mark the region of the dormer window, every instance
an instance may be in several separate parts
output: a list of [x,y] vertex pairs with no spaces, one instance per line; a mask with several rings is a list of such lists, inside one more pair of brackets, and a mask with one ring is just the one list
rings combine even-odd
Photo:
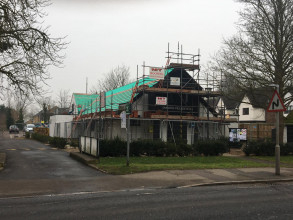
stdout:
[[243,108],[243,115],[249,115],[249,108]]

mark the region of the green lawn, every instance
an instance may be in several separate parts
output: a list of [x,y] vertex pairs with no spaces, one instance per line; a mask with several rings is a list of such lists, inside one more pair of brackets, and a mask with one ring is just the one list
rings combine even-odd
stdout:
[[212,157],[130,157],[130,165],[128,168],[126,165],[126,158],[112,158],[108,157],[104,158],[100,158],[100,163],[95,163],[100,169],[112,174],[126,174],[143,172],[159,170],[165,170],[202,169],[230,168],[238,168],[261,167],[267,167],[271,165],[266,164],[252,161],[248,161],[244,159],[232,157],[210,156]]
[[[292,165],[293,167],[293,156],[291,155],[289,156],[281,156],[280,158],[280,162],[283,163],[285,163],[289,165],[290,166]],[[253,156],[253,158],[261,159],[262,160],[274,162],[275,160],[275,156]],[[282,164],[280,165],[283,166]]]

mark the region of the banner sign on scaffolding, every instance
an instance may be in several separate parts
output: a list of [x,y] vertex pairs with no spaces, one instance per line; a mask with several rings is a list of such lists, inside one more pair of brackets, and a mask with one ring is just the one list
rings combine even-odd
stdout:
[[149,77],[155,79],[164,79],[165,73],[165,69],[161,67],[150,67],[149,70]]
[[156,105],[167,105],[167,97],[156,97]]
[[180,77],[170,77],[170,85],[176,86],[180,86]]

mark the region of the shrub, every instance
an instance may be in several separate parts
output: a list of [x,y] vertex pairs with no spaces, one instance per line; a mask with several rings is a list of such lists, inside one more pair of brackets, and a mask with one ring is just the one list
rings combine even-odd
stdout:
[[287,143],[283,145],[282,145],[280,150],[280,154],[285,156],[286,155],[293,154],[293,143]]
[[[275,154],[275,143],[274,143],[270,140],[260,140],[256,141],[249,141],[246,147],[245,145],[242,149],[244,153],[248,156],[251,154],[253,154],[257,156],[274,156]],[[293,153],[293,144],[291,143],[286,143],[288,144],[280,145],[280,154],[283,155],[287,155]]]
[[29,139],[30,137],[30,133],[29,132],[25,132],[25,138]]
[[[189,156],[201,154],[208,155],[220,155],[228,151],[228,143],[227,139],[223,139],[219,140],[201,141],[192,146],[182,142],[176,144],[172,142],[166,142],[159,140],[154,141],[152,140],[135,140],[130,143],[130,156],[140,156],[144,155],[149,156]],[[126,156],[127,142],[120,139],[117,137],[113,140],[102,140],[100,143],[100,156],[104,157],[109,156],[115,157],[116,156]]]
[[71,139],[70,143],[69,141],[70,146],[75,147],[79,147],[79,139]]
[[100,143],[100,156],[104,157],[109,156],[115,157],[116,156],[124,156],[126,155],[127,147],[127,142],[122,140],[118,137],[117,137],[112,140],[102,140]]
[[32,133],[32,139],[39,141],[43,143],[48,143],[50,138],[49,136],[36,133]]
[[275,153],[275,144],[273,142],[269,141],[263,141],[265,142],[260,142],[258,148],[258,155],[267,156],[273,156]]
[[192,146],[182,143],[176,144],[172,142],[166,142],[159,140],[154,141],[150,140],[135,140],[137,141],[133,141],[130,145],[130,152],[132,156],[139,156],[143,155],[152,156],[176,156],[174,155],[183,156],[191,155],[193,154],[193,150]]
[[[178,145],[177,145],[173,142],[169,142],[167,143],[166,144],[166,150],[165,155],[168,156],[172,156],[179,155],[178,150]],[[180,150],[180,147],[179,148]]]
[[248,141],[246,145],[245,144],[243,148],[242,146],[242,151],[244,152],[246,156],[249,156],[250,154],[254,154],[255,150],[256,142],[254,141]]
[[228,152],[228,141],[225,139],[220,139],[218,140],[207,140],[197,141],[199,142],[195,143],[194,148],[195,153],[202,154],[206,156],[216,156],[221,155],[224,153]]
[[65,138],[55,137],[50,137],[49,142],[50,145],[61,149],[64,149],[66,144],[67,144],[67,142]]

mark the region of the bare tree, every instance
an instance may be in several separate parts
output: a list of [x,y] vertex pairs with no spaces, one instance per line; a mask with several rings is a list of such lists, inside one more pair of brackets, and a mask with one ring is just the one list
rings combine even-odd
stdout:
[[59,90],[58,98],[57,101],[59,105],[60,108],[68,108],[70,103],[70,90],[61,90],[63,89]]
[[20,91],[15,91],[17,92],[13,93],[14,105],[14,107],[18,115],[18,118],[16,122],[20,124],[19,126],[21,126],[20,128],[22,129],[22,124],[24,123],[24,119],[26,114],[27,107],[33,102],[33,100],[30,96],[26,95],[22,95],[24,94]]
[[97,85],[93,86],[91,90],[91,93],[98,93],[101,91],[107,91],[112,90],[130,83],[130,72],[129,67],[127,67],[124,65],[120,66],[118,66],[107,73],[104,79],[98,81]]
[[[293,0],[236,0],[245,5],[244,9],[240,14],[240,21],[238,25],[239,30],[238,34],[230,39],[224,41],[224,46],[215,59],[216,65],[214,66],[217,71],[222,74],[228,79],[234,83],[235,87],[241,91],[246,92],[251,94],[258,90],[255,88],[267,87],[271,84],[278,84],[281,97],[287,106],[293,100],[292,96],[285,98],[286,93],[293,91],[292,83],[293,77],[293,58],[292,54],[293,48]],[[280,119],[281,125],[283,120],[282,114],[280,114]]]
[[236,36],[224,41],[224,46],[215,59],[216,62],[215,69],[235,85],[234,87],[244,92],[248,92],[253,93],[254,88],[267,87],[271,84],[279,84],[280,95],[287,105],[293,100],[292,96],[285,99],[285,94],[293,90],[292,82],[293,78],[293,58],[292,54],[293,48],[293,0],[239,0],[237,1],[245,5],[244,11],[240,12],[241,21],[238,24],[239,32]]
[[36,99],[37,103],[38,103],[42,110],[42,116],[41,118],[45,123],[49,121],[49,111],[55,104],[51,97],[47,96],[49,97],[40,97]]
[[49,0],[0,0],[0,83],[0,90],[2,92],[10,88],[16,88],[26,94],[30,92],[33,94],[39,94],[42,89],[43,83],[50,77],[47,71],[47,66],[52,65],[57,66],[61,64],[63,57],[58,54],[65,46],[62,38],[53,38],[48,33],[48,29],[42,27],[41,21],[46,14],[41,10],[49,4]]

